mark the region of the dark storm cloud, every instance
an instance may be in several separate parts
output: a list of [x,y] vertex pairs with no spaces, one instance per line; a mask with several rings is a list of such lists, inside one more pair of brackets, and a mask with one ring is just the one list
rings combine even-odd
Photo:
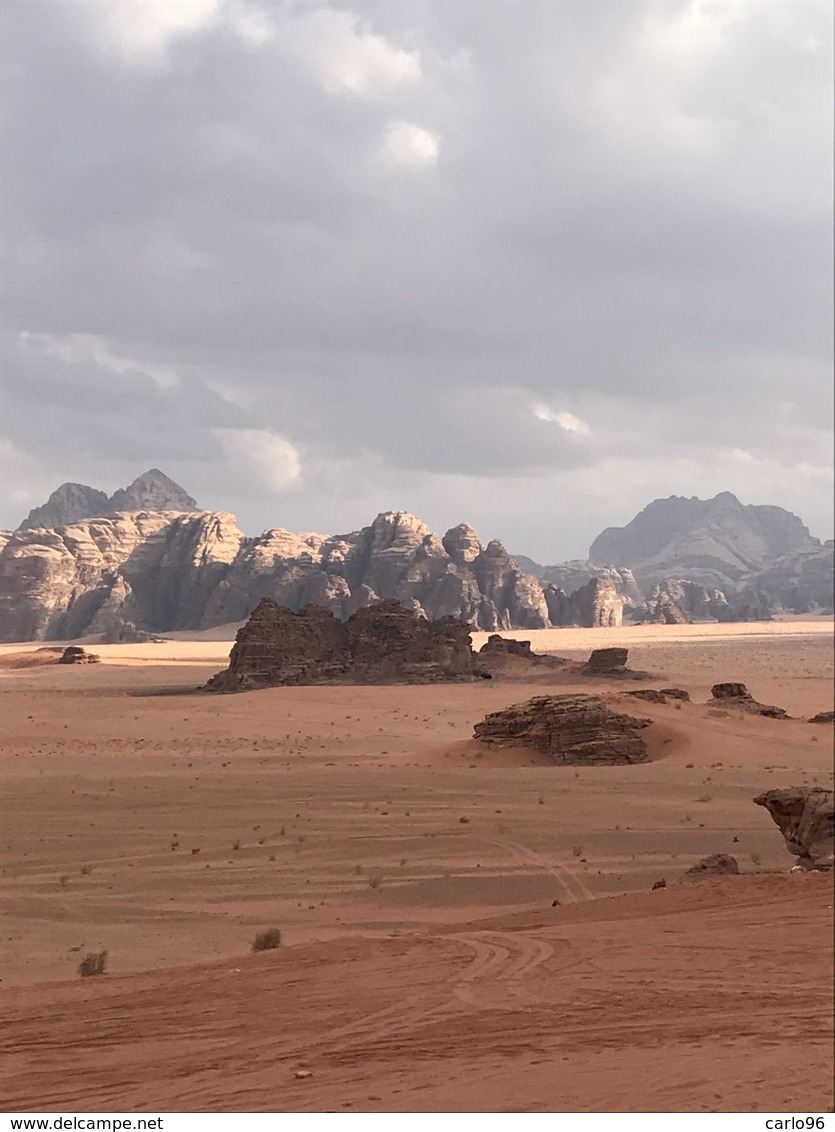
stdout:
[[408,507],[439,526],[472,516],[514,545],[550,557],[581,553],[598,526],[623,519],[654,495],[735,490],[748,501],[790,505],[825,536],[830,494],[831,210],[831,9],[824,0],[568,2],[284,4],[199,0],[12,3],[4,12],[6,328],[5,523],[13,526],[49,483],[86,474],[110,489],[148,464],[162,464],[205,504],[236,509],[248,529],[277,523],[335,529],[360,524],[380,507]]

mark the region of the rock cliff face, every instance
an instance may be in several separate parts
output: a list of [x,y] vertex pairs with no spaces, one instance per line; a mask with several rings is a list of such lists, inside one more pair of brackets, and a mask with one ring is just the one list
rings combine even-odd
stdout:
[[752,573],[763,569],[785,556],[813,552],[821,546],[797,516],[779,507],[742,505],[730,492],[723,492],[708,501],[674,496],[652,502],[624,527],[607,529],[594,540],[589,552],[591,562],[629,567],[642,584],[670,578],[684,578],[718,588],[731,587]]
[[558,626],[616,627],[622,625],[624,602],[613,582],[594,577],[569,596],[562,589],[550,584],[546,585],[544,591],[549,617],[552,624]]
[[[689,623],[693,621],[710,620],[727,621],[739,619],[724,593],[720,590],[707,588],[697,583],[682,579],[668,579],[650,588],[645,602],[633,608],[630,615],[634,621],[673,624]],[[767,616],[767,611],[762,615]]]
[[238,691],[270,686],[328,683],[422,683],[476,679],[480,672],[471,646],[468,623],[449,617],[430,622],[394,601],[383,602],[357,611],[343,622],[325,607],[310,605],[296,613],[264,598],[238,633],[228,668],[208,681],[208,691]]
[[243,537],[230,514],[135,512],[79,522],[56,530],[26,530],[13,533],[0,554],[0,641],[66,639],[93,634],[116,640],[130,627],[154,630],[198,628],[207,599],[241,549]]
[[538,581],[522,573],[498,541],[483,547],[471,527],[458,526],[441,538],[407,512],[383,512],[369,527],[344,535],[295,534],[275,528],[254,539],[245,538],[229,513],[137,511],[82,521],[53,530],[21,530],[10,535],[0,554],[0,641],[68,639],[89,634],[120,640],[134,633],[206,628],[245,619],[264,596],[296,611],[311,603],[325,606],[341,619],[382,599],[392,599],[432,619],[452,616],[489,631],[515,628],[532,629],[550,626],[546,600]]
[[825,788],[804,786],[784,789],[771,789],[754,798],[755,803],[766,808],[782,833],[788,850],[798,858],[797,864],[804,869],[832,870],[835,865],[835,792]]
[[45,504],[32,510],[17,530],[59,528],[89,518],[109,515],[121,511],[196,511],[196,501],[177,484],[158,469],[151,469],[138,477],[127,488],[118,490],[110,497],[103,491],[81,484],[65,483],[53,492]]

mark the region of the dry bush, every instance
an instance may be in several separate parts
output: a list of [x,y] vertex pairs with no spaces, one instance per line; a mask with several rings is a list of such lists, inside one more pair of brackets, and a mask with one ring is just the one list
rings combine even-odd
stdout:
[[257,934],[252,943],[252,952],[276,949],[281,946],[281,933],[279,929],[275,928],[271,928]]
[[82,977],[90,977],[104,974],[106,970],[108,955],[107,951],[102,951],[98,953],[88,953],[81,961],[78,967],[78,974]]

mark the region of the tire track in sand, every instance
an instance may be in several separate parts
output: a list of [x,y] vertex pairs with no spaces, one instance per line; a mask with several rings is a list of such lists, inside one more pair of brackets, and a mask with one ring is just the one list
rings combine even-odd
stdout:
[[519,861],[537,866],[542,871],[550,873],[561,885],[564,895],[573,903],[595,899],[594,894],[575,871],[563,865],[553,865],[545,857],[528,847],[517,842],[505,839],[491,841],[496,847],[510,850]]

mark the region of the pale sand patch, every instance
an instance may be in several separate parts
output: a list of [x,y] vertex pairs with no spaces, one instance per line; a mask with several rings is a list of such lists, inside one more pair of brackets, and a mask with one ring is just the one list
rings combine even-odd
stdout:
[[[531,641],[534,651],[571,655],[576,652],[598,648],[644,645],[664,645],[694,642],[730,642],[742,640],[771,640],[775,638],[831,638],[833,633],[832,617],[806,620],[719,624],[625,626],[618,628],[577,628],[501,631],[500,636]],[[182,639],[130,644],[86,644],[88,650],[99,654],[105,663],[167,665],[226,664],[235,636],[220,640],[208,640],[196,633],[176,635]],[[0,644],[0,657],[7,653],[24,653],[56,642]],[[490,634],[483,632],[473,632],[473,648],[480,649]]]

